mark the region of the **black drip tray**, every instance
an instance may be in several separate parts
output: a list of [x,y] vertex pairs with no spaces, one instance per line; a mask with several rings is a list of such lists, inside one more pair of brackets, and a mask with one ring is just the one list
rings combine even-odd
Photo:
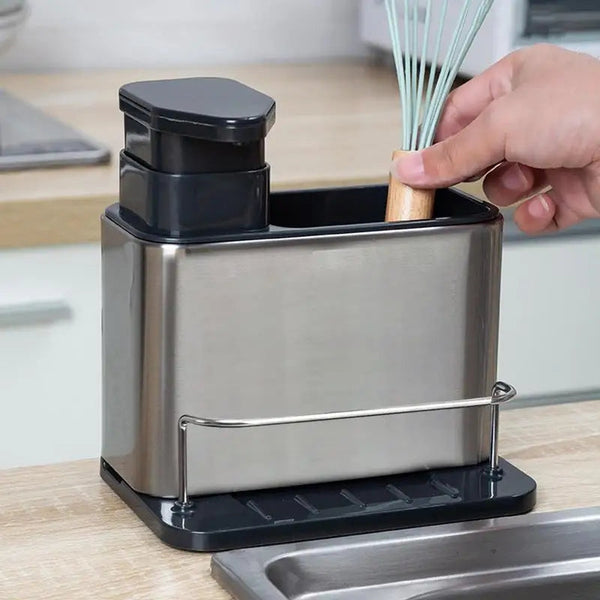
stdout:
[[495,482],[486,475],[487,464],[399,475],[250,492],[193,497],[194,511],[183,514],[177,510],[174,499],[157,498],[138,493],[128,486],[105,461],[101,460],[101,476],[164,543],[180,549],[211,552],[248,547],[325,538],[521,514],[529,511],[535,506],[536,482],[502,458],[503,478]]

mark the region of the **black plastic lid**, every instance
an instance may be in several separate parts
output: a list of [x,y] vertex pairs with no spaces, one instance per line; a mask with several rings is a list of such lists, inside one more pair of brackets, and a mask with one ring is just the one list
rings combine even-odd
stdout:
[[231,79],[221,78],[188,78],[171,80],[134,82],[122,86],[119,93],[121,110],[158,131],[218,142],[237,143],[246,143],[264,139],[275,120],[275,103],[272,98]]

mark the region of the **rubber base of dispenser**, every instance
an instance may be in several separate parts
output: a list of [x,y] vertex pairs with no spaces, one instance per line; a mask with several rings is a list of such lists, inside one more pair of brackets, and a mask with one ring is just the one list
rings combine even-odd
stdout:
[[208,552],[334,537],[521,514],[533,509],[536,498],[536,484],[534,480],[501,458],[502,478],[494,481],[486,472],[487,463],[468,467],[442,469],[416,473],[247,492],[192,497],[193,507],[190,512],[179,512],[174,499],[158,498],[138,493],[128,486],[105,461],[101,460],[101,476],[163,542],[179,549]]

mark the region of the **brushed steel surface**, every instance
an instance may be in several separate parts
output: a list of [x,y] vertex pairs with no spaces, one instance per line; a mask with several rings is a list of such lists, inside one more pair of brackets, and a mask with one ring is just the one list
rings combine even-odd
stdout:
[[214,555],[212,563],[213,576],[238,600],[277,600],[310,598],[314,600],[555,600],[597,600],[600,595],[600,508],[523,516],[342,538],[331,540],[240,550]]
[[184,415],[178,419],[178,469],[179,475],[177,504],[179,513],[192,509],[194,503],[188,498],[188,485],[187,434],[189,425],[213,428],[238,428],[265,427],[303,423],[326,422],[359,418],[366,419],[381,416],[392,416],[406,414],[488,406],[492,409],[490,445],[488,473],[495,480],[503,475],[499,463],[498,435],[499,425],[499,406],[511,401],[516,395],[515,388],[503,382],[498,382],[493,386],[491,397],[447,401],[435,404],[421,404],[413,406],[388,407],[381,409],[372,409],[279,417],[225,420],[204,418],[195,416]]
[[[103,332],[104,380],[103,457],[136,491],[169,498],[177,495],[177,419],[185,414],[227,419],[257,418],[434,403],[488,395],[496,377],[501,240],[502,220],[474,225],[405,230],[399,229],[185,246],[145,243],[103,218]],[[336,422],[299,424],[263,430],[189,431],[189,482],[191,495],[315,482],[476,463],[488,458],[490,407]]]

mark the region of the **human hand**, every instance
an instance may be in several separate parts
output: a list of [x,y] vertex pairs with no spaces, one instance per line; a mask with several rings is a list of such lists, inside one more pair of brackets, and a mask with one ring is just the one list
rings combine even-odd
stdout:
[[600,62],[592,57],[547,45],[537,45],[511,54],[451,93],[448,98],[437,132],[435,144],[421,151],[409,154],[393,163],[391,174],[414,188],[433,188],[449,186],[488,173],[484,181],[484,191],[491,202],[500,206],[508,206],[527,198],[515,211],[515,222],[525,233],[535,234],[569,227],[585,219],[600,217]]

